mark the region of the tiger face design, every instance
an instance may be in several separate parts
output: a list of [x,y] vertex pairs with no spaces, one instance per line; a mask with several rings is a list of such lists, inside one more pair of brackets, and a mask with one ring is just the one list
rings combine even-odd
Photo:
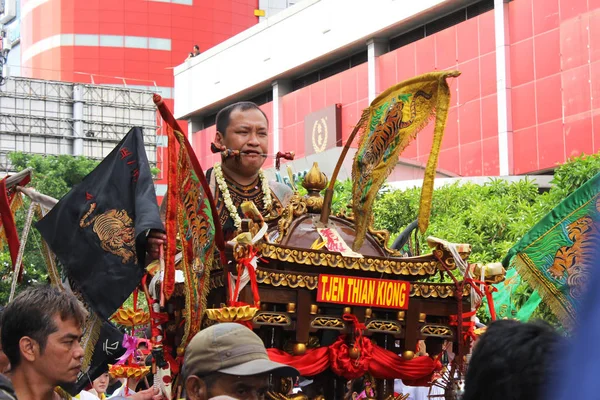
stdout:
[[[590,256],[593,252],[597,237],[600,233],[597,225],[593,219],[589,216],[584,216],[567,225],[566,230],[567,236],[573,245],[560,247],[555,255],[553,264],[548,269],[549,274],[556,279],[565,279],[569,287],[570,295],[575,298],[579,298],[583,292],[584,287],[589,278],[589,272],[586,267],[585,258]],[[600,196],[596,200],[596,212],[600,211]]]
[[95,215],[89,221],[88,219],[96,207],[96,203],[92,203],[88,212],[84,215],[80,221],[80,227],[85,228],[93,224],[93,232],[96,233],[100,241],[100,245],[103,250],[113,254],[120,258],[123,264],[127,264],[131,262],[137,263],[137,256],[135,250],[135,230],[133,221],[125,210],[110,209],[99,215]]

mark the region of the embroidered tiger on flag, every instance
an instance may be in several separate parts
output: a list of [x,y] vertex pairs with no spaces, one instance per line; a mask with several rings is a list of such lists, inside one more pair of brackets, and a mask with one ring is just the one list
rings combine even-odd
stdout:
[[127,264],[131,262],[137,263],[137,256],[135,250],[135,231],[133,221],[125,210],[110,209],[101,214],[93,216],[89,221],[88,219],[97,207],[96,203],[91,203],[89,209],[81,219],[79,224],[81,228],[86,228],[93,224],[93,232],[97,234],[100,241],[101,248],[105,251],[120,257],[123,264]]

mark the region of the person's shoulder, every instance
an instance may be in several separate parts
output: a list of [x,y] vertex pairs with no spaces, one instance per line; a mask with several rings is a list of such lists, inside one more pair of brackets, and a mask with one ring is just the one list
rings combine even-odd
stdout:
[[5,375],[1,374],[0,375],[0,400],[15,400],[17,399],[16,394],[14,390],[14,388],[10,380]]

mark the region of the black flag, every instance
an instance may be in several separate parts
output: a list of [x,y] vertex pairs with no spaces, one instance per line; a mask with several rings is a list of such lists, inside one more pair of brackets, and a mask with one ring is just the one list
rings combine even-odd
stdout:
[[35,225],[65,269],[67,275],[92,309],[103,319],[108,319],[123,303],[139,283],[144,273],[146,233],[148,229],[165,230],[160,217],[149,165],[144,147],[142,129],[136,127],[131,130],[111,153],[88,175],[55,205],[52,210]]

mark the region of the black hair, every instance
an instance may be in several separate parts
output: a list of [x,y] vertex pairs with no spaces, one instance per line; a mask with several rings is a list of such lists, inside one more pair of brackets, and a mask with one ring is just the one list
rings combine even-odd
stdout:
[[39,344],[42,353],[47,343],[48,336],[58,330],[53,320],[58,315],[63,321],[73,319],[81,326],[88,314],[82,305],[73,294],[49,285],[39,285],[27,289],[21,293],[10,303],[4,309],[0,322],[2,328],[0,332],[2,347],[10,362],[12,368],[17,367],[21,360],[19,343],[21,338],[30,337]]
[[461,400],[477,400],[481,399],[492,400],[533,400],[542,399],[544,386],[554,378],[554,367],[562,338],[548,323],[540,321],[524,323],[513,320],[501,320],[492,323],[475,345],[469,364],[465,382],[465,392]]
[[199,45],[196,44],[196,46],[195,44],[193,48],[199,51],[200,49],[199,50]]
[[230,122],[231,113],[236,110],[245,111],[255,109],[260,111],[263,115],[267,121],[268,126],[268,119],[265,113],[261,110],[259,106],[252,102],[248,101],[243,101],[236,103],[232,104],[222,109],[217,113],[216,120],[216,130],[224,136],[226,132],[227,127],[229,126]]

